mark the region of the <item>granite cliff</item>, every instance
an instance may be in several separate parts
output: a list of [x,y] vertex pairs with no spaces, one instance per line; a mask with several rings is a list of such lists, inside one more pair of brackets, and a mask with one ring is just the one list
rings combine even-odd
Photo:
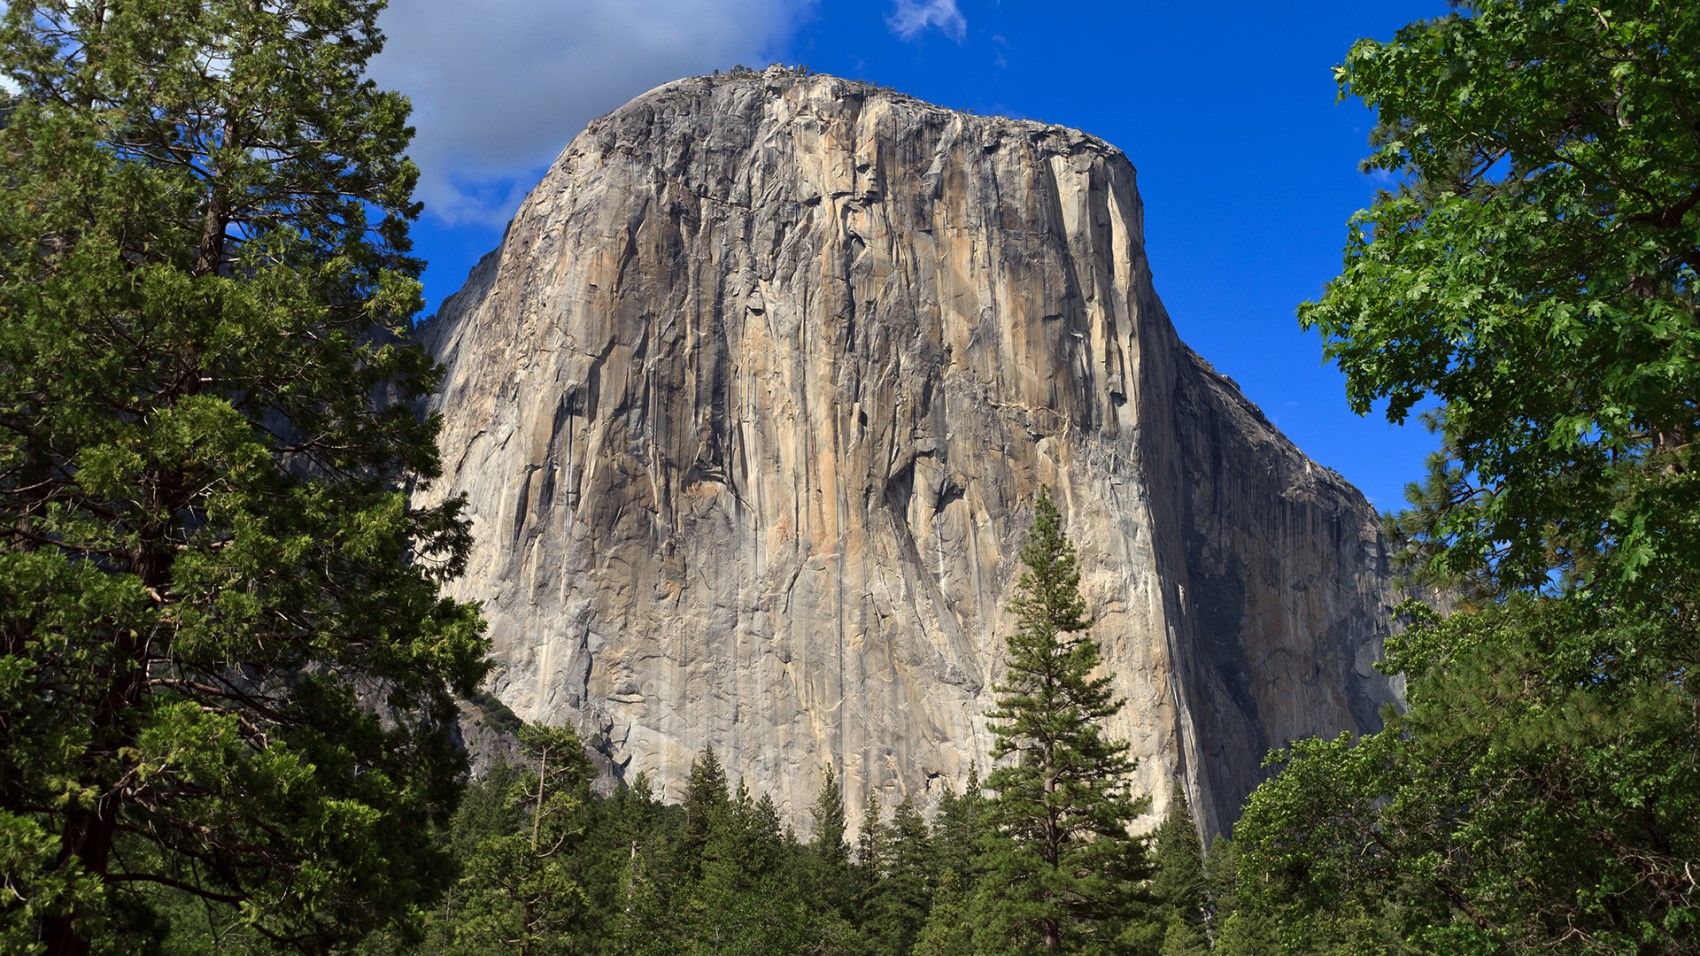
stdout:
[[522,718],[578,725],[626,776],[644,769],[675,797],[694,753],[712,744],[731,772],[768,791],[802,831],[826,762],[836,764],[855,807],[868,787],[928,803],[990,749],[984,719],[999,672],[1018,552],[1039,486],[1051,485],[1083,559],[1083,585],[1124,711],[1113,728],[1140,758],[1139,783],[1161,805],[1182,778],[1208,832],[1230,825],[1268,747],[1298,736],[1369,727],[1397,690],[1370,667],[1389,628],[1386,562],[1374,510],[1342,478],[1304,457],[1227,381],[1178,340],[1151,283],[1133,167],[1119,151],[1092,136],[1053,125],[956,113],[862,84],[777,70],[672,82],[589,124],[516,213],[503,241],[426,327],[425,340],[448,371],[439,395],[446,479],[431,494],[466,493],[477,541],[457,594],[484,601],[496,662],[488,689]]

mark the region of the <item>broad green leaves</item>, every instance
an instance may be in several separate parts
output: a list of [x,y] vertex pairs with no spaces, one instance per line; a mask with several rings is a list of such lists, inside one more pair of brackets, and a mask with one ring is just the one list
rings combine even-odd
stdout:
[[1369,167],[1398,172],[1406,182],[1351,221],[1344,271],[1300,317],[1323,332],[1359,412],[1384,399],[1395,421],[1428,398],[1443,444],[1424,483],[1410,487],[1412,509],[1391,520],[1408,568],[1459,608],[1447,617],[1414,604],[1382,667],[1405,677],[1408,709],[1363,740],[1301,741],[1272,758],[1282,771],[1255,792],[1236,831],[1241,860],[1239,920],[1290,950],[1679,952],[1700,932],[1690,861],[1700,857],[1693,820],[1700,811],[1700,710],[1693,681],[1700,624],[1700,490],[1694,441],[1700,424],[1700,176],[1700,7],[1654,0],[1583,4],[1547,0],[1483,0],[1449,17],[1404,28],[1392,42],[1360,41],[1339,73],[1342,89],[1379,110]]
[[[1654,556],[1700,553],[1691,517],[1700,506],[1692,438],[1700,421],[1700,239],[1700,147],[1691,108],[1700,80],[1700,24],[1685,5],[1639,0],[1598,6],[1544,2],[1470,4],[1468,13],[1407,27],[1391,42],[1360,41],[1339,73],[1343,90],[1376,107],[1380,117],[1368,166],[1400,173],[1408,182],[1353,218],[1343,271],[1320,300],[1301,307],[1301,321],[1325,334],[1328,353],[1348,375],[1349,401],[1362,413],[1385,398],[1389,418],[1400,421],[1423,398],[1439,399],[1448,447],[1465,472],[1487,477],[1493,493],[1442,517],[1434,531],[1451,541],[1441,564],[1455,573],[1486,562],[1511,587],[1541,587],[1552,573],[1590,565],[1581,583],[1597,589],[1648,587],[1640,572]],[[1638,546],[1615,554],[1616,545],[1633,537]]]

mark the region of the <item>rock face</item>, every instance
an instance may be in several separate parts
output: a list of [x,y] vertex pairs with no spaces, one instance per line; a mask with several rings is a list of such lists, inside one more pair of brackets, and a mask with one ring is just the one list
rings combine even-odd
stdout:
[[1162,807],[1174,778],[1183,779],[1208,833],[1230,825],[1268,747],[1298,736],[1369,727],[1396,689],[1370,668],[1388,628],[1386,564],[1374,511],[1344,480],[1307,459],[1225,380],[1178,340],[1151,284],[1133,166],[1105,142],[1056,125],[959,114],[857,83],[777,71],[677,81],[640,97],[577,136],[516,214],[504,240],[426,328],[426,341],[448,370],[439,397],[446,478],[431,494],[466,493],[477,541],[458,595],[484,601],[496,663],[488,689],[522,718],[578,725],[628,776],[644,769],[675,798],[694,754],[711,744],[732,773],[769,792],[802,832],[826,763],[836,765],[853,808],[867,788],[929,804],[990,751],[985,719],[999,677],[1020,548],[1039,486],[1052,486],[1078,549],[1107,669],[1126,705],[1113,728],[1140,760],[1138,784]]

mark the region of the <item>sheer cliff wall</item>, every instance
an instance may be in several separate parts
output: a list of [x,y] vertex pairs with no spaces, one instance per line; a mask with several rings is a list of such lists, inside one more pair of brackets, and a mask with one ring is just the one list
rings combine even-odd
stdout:
[[477,541],[458,595],[484,601],[497,663],[488,688],[521,717],[579,726],[628,777],[643,769],[676,798],[693,755],[711,744],[732,773],[769,792],[802,831],[826,763],[838,768],[853,807],[868,787],[929,804],[990,751],[985,721],[1000,670],[1020,547],[1039,486],[1052,486],[1078,549],[1107,669],[1126,705],[1113,727],[1140,760],[1138,784],[1163,806],[1173,778],[1184,780],[1208,832],[1226,828],[1257,778],[1263,750],[1297,736],[1369,727],[1396,690],[1370,668],[1388,628],[1386,564],[1374,510],[1343,479],[1303,457],[1237,390],[1179,341],[1151,285],[1134,169],[1119,151],[1074,129],[949,111],[857,83],[773,71],[672,82],[595,122],[570,144],[518,212],[502,242],[424,331],[448,373],[438,396],[446,477],[431,494],[466,493]]

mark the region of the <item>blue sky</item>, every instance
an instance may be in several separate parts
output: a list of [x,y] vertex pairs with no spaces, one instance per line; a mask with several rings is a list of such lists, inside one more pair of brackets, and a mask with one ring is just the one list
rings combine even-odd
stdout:
[[1372,117],[1356,101],[1338,102],[1330,70],[1358,37],[1387,38],[1402,24],[1447,12],[1446,0],[1276,3],[1041,2],[1018,0],[507,0],[497,5],[450,0],[393,0],[383,23],[391,44],[373,70],[380,81],[414,97],[425,213],[414,232],[417,250],[430,261],[425,280],[429,311],[460,286],[472,264],[500,241],[502,225],[557,152],[593,117],[666,80],[734,65],[805,64],[815,71],[868,80],[950,107],[1077,126],[1122,148],[1136,167],[1146,208],[1147,249],[1158,289],[1183,339],[1232,379],[1309,455],[1351,479],[1383,510],[1400,505],[1404,483],[1416,479],[1433,439],[1414,424],[1401,429],[1348,411],[1340,373],[1322,363],[1320,337],[1298,329],[1294,309],[1339,271],[1347,216],[1370,201],[1377,184],[1358,170]]

